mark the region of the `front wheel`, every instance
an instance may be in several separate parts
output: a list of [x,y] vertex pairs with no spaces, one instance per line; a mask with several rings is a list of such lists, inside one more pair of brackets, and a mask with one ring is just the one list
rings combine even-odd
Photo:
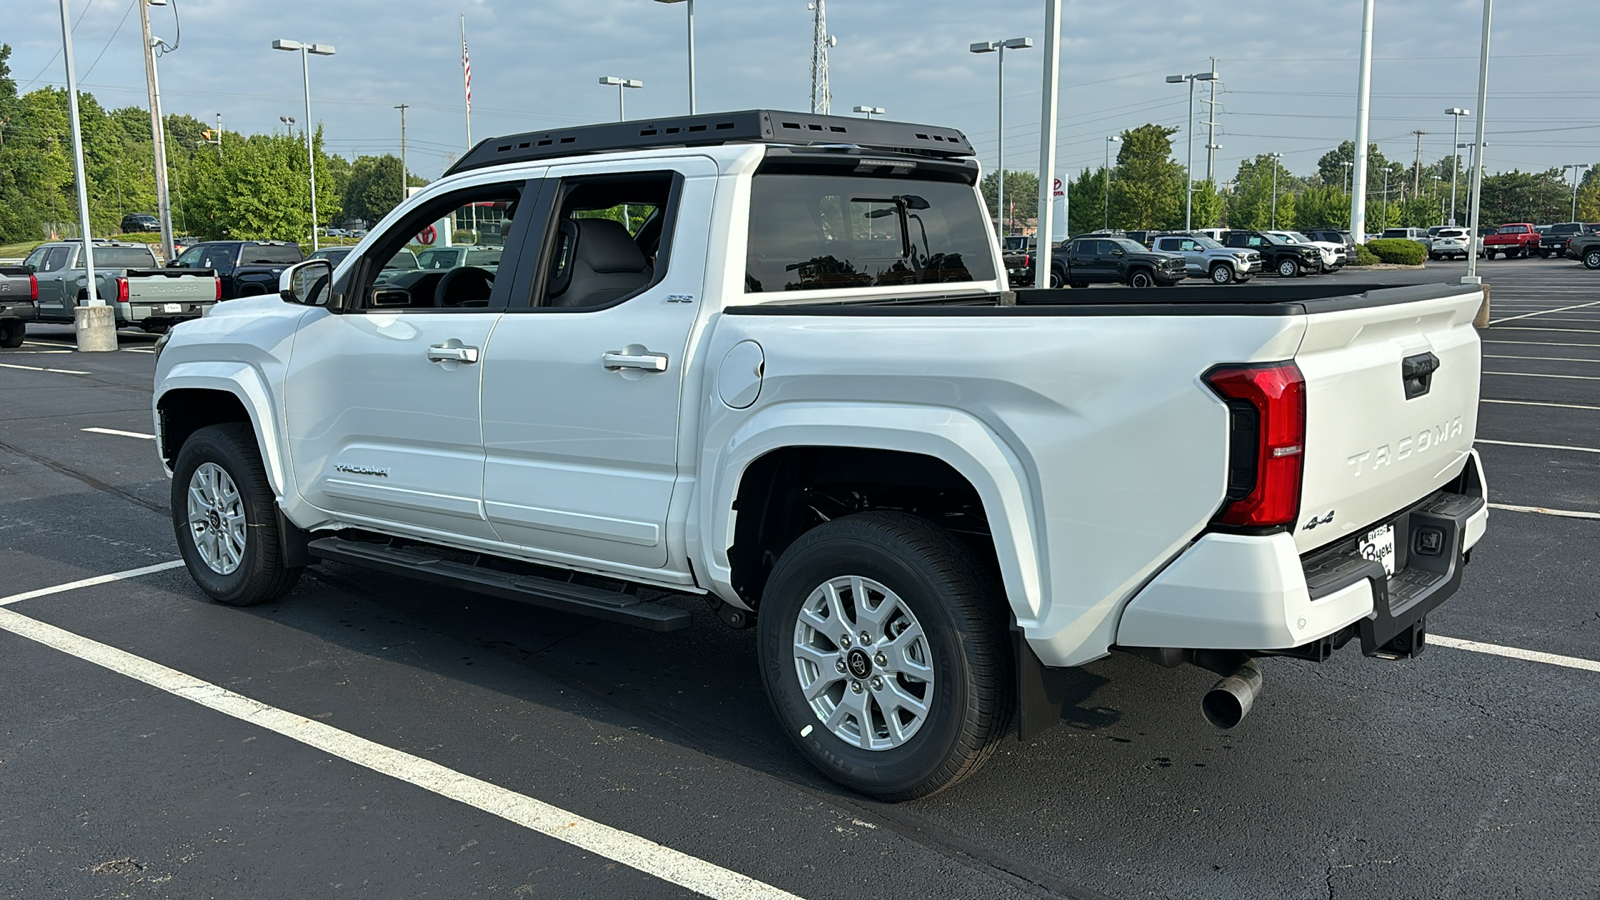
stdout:
[[1152,275],[1146,270],[1141,269],[1131,272],[1128,278],[1128,283],[1131,288],[1147,288],[1154,285],[1154,280]]
[[1220,263],[1211,267],[1210,274],[1210,278],[1215,284],[1222,285],[1229,284],[1235,280],[1235,274],[1233,268],[1225,263]]
[[1300,265],[1297,260],[1291,259],[1282,259],[1277,266],[1277,270],[1279,275],[1286,278],[1299,277],[1301,273]]
[[249,425],[231,423],[200,428],[184,442],[174,467],[170,506],[178,547],[193,581],[214,601],[231,606],[252,606],[278,598],[292,589],[304,570],[283,565],[274,498]]
[[993,751],[1009,722],[1014,700],[1006,601],[996,576],[965,544],[925,519],[899,512],[868,512],[836,519],[806,532],[787,549],[776,564],[763,595],[757,621],[760,668],[769,699],[786,732],[812,764],[840,785],[883,800],[899,801],[932,795],[976,771]]
[[1600,270],[1600,249],[1591,249],[1586,251],[1583,257],[1583,264],[1587,269],[1594,270]]
[[1062,273],[1058,270],[1052,268],[1049,283],[1050,289],[1061,289],[1064,285],[1064,279]]

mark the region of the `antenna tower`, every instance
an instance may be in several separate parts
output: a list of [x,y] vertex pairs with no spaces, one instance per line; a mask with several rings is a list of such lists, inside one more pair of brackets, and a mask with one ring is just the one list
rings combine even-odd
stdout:
[[831,92],[829,86],[828,61],[827,55],[829,48],[836,45],[837,39],[827,33],[825,17],[825,0],[815,0],[807,5],[814,15],[813,53],[811,63],[811,113],[830,114]]

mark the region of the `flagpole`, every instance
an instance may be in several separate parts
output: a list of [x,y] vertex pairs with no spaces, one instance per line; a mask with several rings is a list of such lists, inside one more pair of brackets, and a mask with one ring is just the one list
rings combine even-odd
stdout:
[[[465,33],[464,13],[460,13],[460,20],[465,110],[466,146],[469,153],[473,145],[471,127],[471,73],[470,62]],[[479,243],[477,232],[476,217],[476,208],[473,204],[470,215],[474,244]]]

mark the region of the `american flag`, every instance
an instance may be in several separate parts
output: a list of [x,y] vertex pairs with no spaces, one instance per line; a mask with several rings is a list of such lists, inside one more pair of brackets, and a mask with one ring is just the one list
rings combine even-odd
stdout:
[[470,59],[463,29],[462,46],[462,62],[464,70],[464,79],[466,106],[468,112],[470,113],[471,98],[471,74]]

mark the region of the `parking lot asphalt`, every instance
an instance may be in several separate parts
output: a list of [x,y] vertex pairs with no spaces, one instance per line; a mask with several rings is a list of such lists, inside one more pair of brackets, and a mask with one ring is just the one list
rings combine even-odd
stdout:
[[[35,328],[24,348],[0,356],[0,897],[622,897],[795,895],[805,897],[1593,897],[1600,893],[1600,665],[1600,611],[1600,276],[1564,260],[1483,262],[1493,293],[1478,440],[1495,509],[1458,594],[1428,619],[1436,640],[1482,641],[1493,653],[1438,644],[1411,662],[1368,661],[1351,647],[1323,665],[1269,659],[1258,709],[1234,732],[1215,732],[1199,716],[1198,699],[1215,676],[1113,656],[1077,671],[1061,726],[1025,744],[1011,739],[978,775],[928,800],[889,806],[843,793],[813,774],[779,731],[756,678],[753,634],[724,629],[697,599],[692,629],[654,635],[332,564],[317,566],[284,601],[243,611],[210,604],[178,568],[8,602],[6,598],[176,560],[163,474],[150,435],[150,337],[125,333],[117,354],[70,353],[70,329]],[[1458,279],[1462,263],[1321,277],[1350,284]],[[1261,278],[1241,290],[1270,290],[1276,278]]]

